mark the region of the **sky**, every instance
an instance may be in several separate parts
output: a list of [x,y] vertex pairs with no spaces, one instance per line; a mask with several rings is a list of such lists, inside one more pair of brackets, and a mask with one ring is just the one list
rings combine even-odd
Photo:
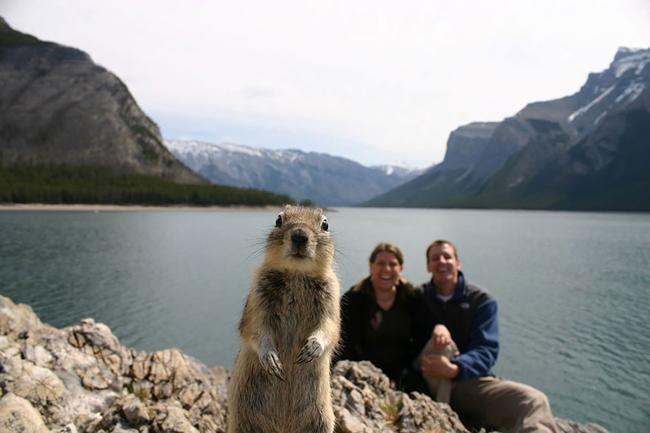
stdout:
[[94,61],[116,74],[125,82],[143,110],[160,126],[163,136],[169,139],[194,139],[218,143],[227,142],[267,148],[295,148],[346,157],[366,165],[397,164],[423,168],[443,160],[449,132],[472,121],[500,121],[522,109],[527,103],[561,97],[577,92],[589,73],[606,69],[619,46],[650,48],[650,0],[400,0],[270,0],[180,0],[0,0],[0,13],[14,29],[88,52]]

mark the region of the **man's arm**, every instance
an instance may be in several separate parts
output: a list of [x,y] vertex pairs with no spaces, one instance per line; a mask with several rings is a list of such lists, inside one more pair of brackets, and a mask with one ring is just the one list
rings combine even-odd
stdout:
[[490,371],[496,362],[499,348],[498,333],[498,311],[496,300],[492,299],[488,299],[477,307],[472,323],[472,327],[470,337],[470,342],[464,353],[452,359],[451,362],[459,367],[459,371],[455,379],[462,380],[476,378],[486,376]]

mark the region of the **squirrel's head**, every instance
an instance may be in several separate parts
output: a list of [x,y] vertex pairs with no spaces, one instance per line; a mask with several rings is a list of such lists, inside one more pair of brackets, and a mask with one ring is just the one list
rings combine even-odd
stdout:
[[287,205],[277,216],[274,227],[268,236],[265,262],[268,267],[279,269],[309,273],[318,273],[330,267],[334,256],[334,248],[329,229],[328,221],[322,209]]

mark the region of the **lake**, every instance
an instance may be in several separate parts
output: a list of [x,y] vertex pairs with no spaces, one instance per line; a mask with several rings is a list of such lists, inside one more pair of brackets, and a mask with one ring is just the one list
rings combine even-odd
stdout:
[[[405,254],[405,276],[416,284],[428,279],[425,266],[425,248],[436,238],[450,239],[457,245],[467,279],[488,289],[499,302],[502,347],[496,369],[498,375],[530,384],[547,393],[556,416],[583,422],[598,422],[613,432],[640,433],[650,430],[650,333],[648,326],[650,299],[650,214],[464,210],[372,209],[343,208],[330,210],[328,217],[337,248],[337,269],[344,291],[368,273],[367,256],[379,240],[397,243]],[[0,212],[0,292],[16,302],[30,304],[43,321],[57,327],[69,326],[88,316],[107,324],[123,344],[147,351],[176,347],[210,365],[232,366],[238,346],[237,325],[253,271],[261,262],[265,236],[275,223],[275,210],[168,211],[98,212]]]

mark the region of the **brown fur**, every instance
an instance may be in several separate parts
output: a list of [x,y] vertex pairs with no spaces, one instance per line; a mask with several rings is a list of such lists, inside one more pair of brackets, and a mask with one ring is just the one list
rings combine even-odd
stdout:
[[[334,417],[331,401],[330,376],[330,361],[339,339],[339,306],[340,286],[332,269],[334,249],[330,234],[322,226],[324,215],[322,210],[287,206],[281,214],[281,225],[273,229],[268,237],[264,262],[255,274],[240,323],[241,345],[232,376],[230,389],[228,433],[332,433],[334,429]],[[302,242],[296,242],[296,233],[303,235]]]

